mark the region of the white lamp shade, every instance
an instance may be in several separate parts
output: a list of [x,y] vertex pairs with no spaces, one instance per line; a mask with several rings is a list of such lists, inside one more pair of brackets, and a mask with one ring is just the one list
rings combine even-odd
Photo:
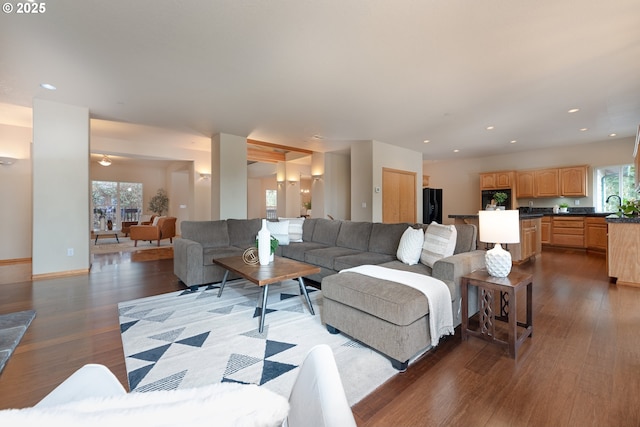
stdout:
[[479,211],[479,240],[483,242],[494,243],[520,243],[520,238],[519,215],[519,210],[497,210],[495,211]]
[[491,243],[495,243],[495,247],[485,253],[485,262],[488,273],[492,276],[497,277],[506,277],[510,273],[512,262],[511,254],[501,248],[501,243],[519,243],[520,239],[519,214],[519,210],[498,210],[494,211],[479,211],[479,237],[480,241]]

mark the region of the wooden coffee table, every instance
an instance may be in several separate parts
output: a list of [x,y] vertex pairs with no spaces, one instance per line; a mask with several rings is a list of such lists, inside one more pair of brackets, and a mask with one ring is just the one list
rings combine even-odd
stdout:
[[213,259],[214,263],[226,269],[218,295],[221,296],[227,280],[230,271],[237,274],[262,288],[262,301],[259,325],[259,332],[263,333],[264,321],[265,317],[269,284],[275,283],[290,279],[298,279],[301,292],[304,296],[308,305],[311,314],[315,315],[312,305],[303,280],[303,276],[319,273],[322,270],[318,267],[286,258],[276,256],[273,262],[267,265],[250,265],[245,263],[242,256],[234,256],[217,259]]

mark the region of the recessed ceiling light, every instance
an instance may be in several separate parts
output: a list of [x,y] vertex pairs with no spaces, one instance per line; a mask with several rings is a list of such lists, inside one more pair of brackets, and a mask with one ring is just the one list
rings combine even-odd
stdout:
[[324,137],[320,135],[316,134],[317,135],[313,135],[312,138],[317,140],[321,140],[325,138]]
[[607,136],[612,137],[614,137],[618,134],[614,133],[611,133]]
[[588,130],[588,128],[584,127],[586,128],[580,128],[579,130],[582,132],[584,132]]
[[512,144],[514,144],[518,141],[516,140],[511,140],[510,143]]
[[431,141],[427,139],[428,140],[424,140],[423,143],[427,144],[428,143]]
[[573,108],[571,109],[570,110],[569,108],[568,113],[575,113],[579,111],[581,109],[577,108]]
[[45,89],[50,90],[54,90],[58,89],[53,85],[48,83],[41,83],[40,86]]
[[493,130],[495,127],[492,125],[488,126],[487,125],[486,130]]
[[461,150],[457,149],[454,149],[453,152],[455,153],[457,153]]

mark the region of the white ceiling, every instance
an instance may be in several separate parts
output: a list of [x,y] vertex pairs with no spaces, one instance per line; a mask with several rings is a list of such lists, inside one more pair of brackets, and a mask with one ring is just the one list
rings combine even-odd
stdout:
[[[111,121],[169,128],[202,139],[219,132],[319,151],[343,150],[350,141],[372,139],[422,152],[424,160],[470,157],[605,140],[613,132],[617,138],[635,136],[640,120],[640,1],[636,0],[238,0],[217,1],[157,0],[58,0],[47,2],[45,13],[25,15],[14,12],[0,14],[0,103],[29,108],[34,97],[89,107],[93,118],[100,119],[101,132],[129,132],[131,128]],[[15,123],[10,106],[0,104],[0,123]],[[39,83],[55,84],[57,91],[41,89]],[[574,106],[579,112],[567,113]]]

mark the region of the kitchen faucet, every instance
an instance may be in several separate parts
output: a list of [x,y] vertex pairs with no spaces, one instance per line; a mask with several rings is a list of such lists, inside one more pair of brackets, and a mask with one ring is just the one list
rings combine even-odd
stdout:
[[618,207],[622,207],[621,206],[622,201],[620,196],[616,194],[611,194],[613,195],[609,195],[606,200],[605,203],[609,203],[610,199],[613,198],[617,198],[618,200]]

